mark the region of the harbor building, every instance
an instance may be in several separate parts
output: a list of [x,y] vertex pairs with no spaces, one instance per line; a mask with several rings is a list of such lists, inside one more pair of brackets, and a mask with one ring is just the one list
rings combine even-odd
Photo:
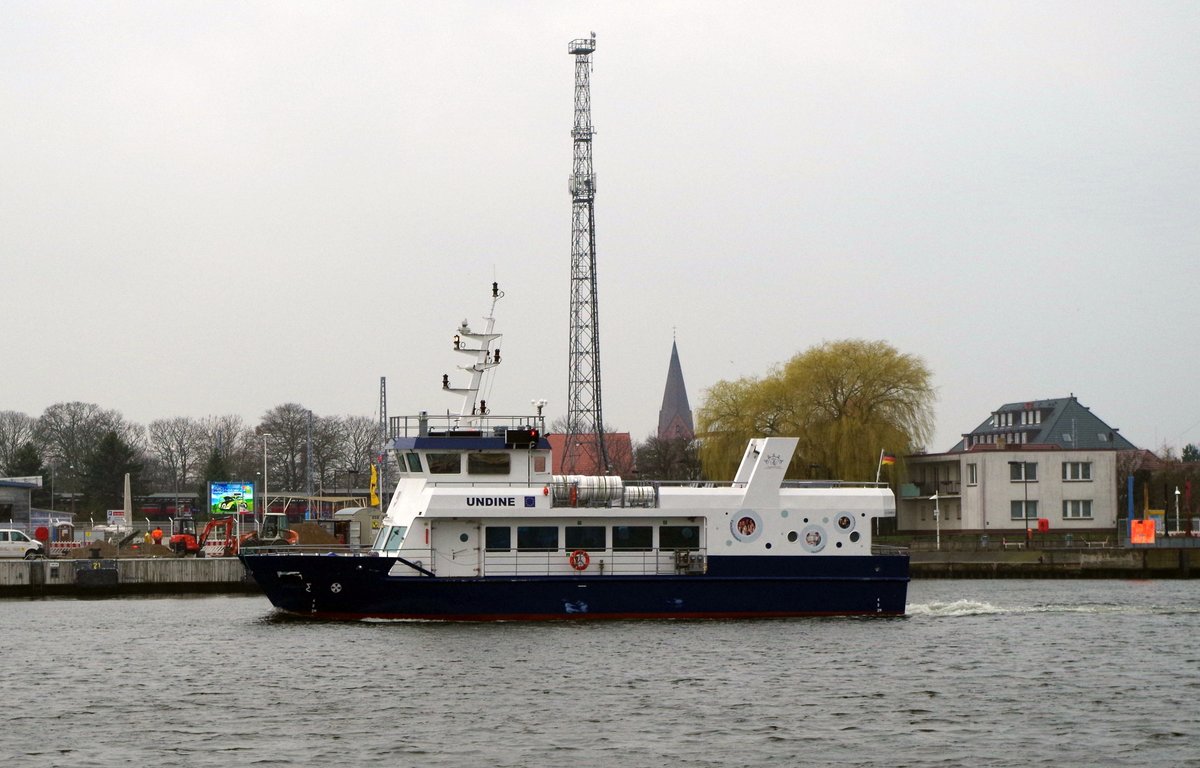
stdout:
[[1112,532],[1120,515],[1118,489],[1120,458],[1139,449],[1072,396],[1061,398],[1009,403],[1001,406],[945,453],[905,456],[906,477],[898,486],[898,530],[910,533],[976,533],[1024,537],[1027,529],[1037,529],[1041,519],[1056,533]]

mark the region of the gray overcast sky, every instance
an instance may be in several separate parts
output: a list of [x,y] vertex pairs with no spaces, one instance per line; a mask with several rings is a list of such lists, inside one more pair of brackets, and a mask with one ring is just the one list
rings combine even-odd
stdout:
[[564,3],[560,2],[7,2],[0,5],[0,273],[6,360],[0,382],[0,409],[38,415],[55,401],[91,401],[143,424],[160,417],[239,413],[253,425],[267,408],[294,400],[322,415],[377,413],[379,375],[388,376],[390,415],[457,407],[439,381],[464,360],[448,349],[455,325],[484,315],[493,278],[507,293],[497,312],[504,359],[489,401],[494,413],[528,412],[530,398],[548,398],[551,418],[566,411],[573,63],[567,41],[597,32],[592,83],[602,377],[606,422],[641,439],[655,429],[674,331],[693,408],[715,381],[759,374],[819,342],[847,338],[882,339],[927,361],[939,392],[934,450],[944,451],[1000,403],[1073,394],[1140,447],[1200,442],[1196,347],[1200,193],[1200,4],[1189,2]]

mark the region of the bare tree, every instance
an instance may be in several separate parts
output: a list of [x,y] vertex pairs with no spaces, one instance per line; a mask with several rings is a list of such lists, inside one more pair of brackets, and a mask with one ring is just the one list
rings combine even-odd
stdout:
[[149,452],[165,471],[163,478],[172,490],[177,491],[196,481],[205,457],[206,441],[206,431],[204,425],[186,416],[152,421],[148,428]]
[[105,434],[111,431],[124,443],[136,451],[143,443],[142,429],[138,426],[126,422],[121,414],[114,410],[105,410],[94,404],[75,401],[67,403],[58,403],[48,407],[38,420],[35,430],[35,440],[47,462],[58,466],[60,475],[66,479],[65,487],[78,492],[78,480],[84,468],[85,462]]
[[268,410],[264,415],[259,426],[259,432],[271,434],[268,443],[268,452],[271,468],[272,486],[291,491],[303,490],[306,484],[307,436],[310,411],[298,403],[287,403]]
[[342,460],[347,468],[365,471],[376,460],[382,449],[378,423],[369,417],[359,416],[345,416],[340,418],[342,423]]
[[25,444],[34,440],[37,420],[17,411],[0,411],[0,467],[6,467],[12,464],[18,450]]

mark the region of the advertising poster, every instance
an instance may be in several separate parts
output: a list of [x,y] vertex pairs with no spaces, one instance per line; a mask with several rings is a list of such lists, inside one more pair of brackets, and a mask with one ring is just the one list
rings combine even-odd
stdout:
[[209,486],[209,510],[212,517],[222,517],[234,515],[254,515],[254,486],[253,482],[235,481],[227,482],[212,482]]

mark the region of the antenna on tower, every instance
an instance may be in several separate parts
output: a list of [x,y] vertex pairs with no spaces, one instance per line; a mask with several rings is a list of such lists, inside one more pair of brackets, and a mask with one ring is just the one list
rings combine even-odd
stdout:
[[594,31],[590,37],[571,40],[567,51],[575,57],[575,75],[572,173],[569,179],[569,191],[573,200],[572,231],[568,409],[563,455],[560,472],[564,474],[583,474],[583,470],[607,475],[610,469],[606,450],[602,409],[595,246],[594,200],[596,187],[592,161],[592,128],[590,104],[591,55],[597,45]]

